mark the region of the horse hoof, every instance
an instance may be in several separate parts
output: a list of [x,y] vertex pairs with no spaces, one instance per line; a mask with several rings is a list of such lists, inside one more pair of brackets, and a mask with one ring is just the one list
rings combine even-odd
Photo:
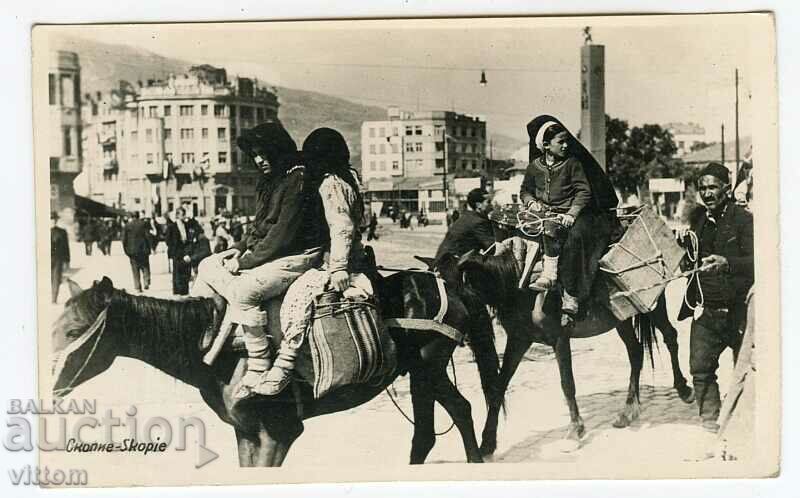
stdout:
[[679,390],[679,396],[682,401],[687,404],[694,403],[695,399],[695,393],[692,388],[688,386],[684,386],[684,388]]
[[631,422],[630,421],[628,417],[624,414],[620,414],[616,420],[612,424],[614,428],[625,428],[629,426]]
[[490,443],[485,441],[481,444],[480,448],[480,452],[483,457],[493,455],[496,449],[496,442],[494,442]]

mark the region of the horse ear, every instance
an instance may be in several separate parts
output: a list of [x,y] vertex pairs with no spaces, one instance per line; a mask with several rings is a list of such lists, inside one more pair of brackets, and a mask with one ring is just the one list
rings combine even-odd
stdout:
[[100,282],[96,284],[97,289],[106,299],[110,299],[112,293],[114,289],[112,281],[105,275]]
[[73,279],[65,278],[68,288],[71,297],[74,297],[82,293],[83,291],[79,284],[72,280]]

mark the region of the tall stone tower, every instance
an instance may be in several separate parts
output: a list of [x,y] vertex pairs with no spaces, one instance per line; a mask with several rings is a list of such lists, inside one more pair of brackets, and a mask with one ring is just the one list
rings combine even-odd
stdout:
[[605,159],[606,139],[605,112],[604,54],[604,45],[593,45],[589,27],[584,28],[585,45],[581,47],[581,125],[580,140],[583,144],[593,155],[602,167],[606,168]]

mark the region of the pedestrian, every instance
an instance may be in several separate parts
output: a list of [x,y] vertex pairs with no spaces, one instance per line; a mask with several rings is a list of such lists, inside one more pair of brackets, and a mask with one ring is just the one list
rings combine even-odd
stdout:
[[394,206],[390,206],[388,214],[391,219],[393,224],[396,224],[397,220],[398,213],[396,208]]
[[70,258],[70,253],[68,236],[66,230],[58,226],[58,216],[56,212],[51,212],[52,225],[51,230],[51,269],[52,303],[57,303],[59,289],[63,279],[63,276],[69,266]]
[[111,247],[112,241],[114,234],[114,229],[112,220],[108,220],[101,222],[100,227],[98,238],[98,246],[103,254],[110,257],[111,251]]
[[209,239],[205,235],[204,231],[200,230],[196,235],[193,242],[190,255],[189,255],[192,274],[195,278],[198,273],[198,269],[199,265],[204,259],[212,254],[210,243]]
[[194,240],[197,235],[197,231],[194,225],[194,220],[189,219],[186,215],[186,211],[183,207],[176,209],[175,216],[175,220],[170,226],[166,237],[167,239],[168,252],[171,256],[172,264],[172,293],[175,295],[188,295],[192,271],[191,258]]
[[367,241],[377,240],[378,238],[376,231],[378,224],[377,215],[372,211],[370,218],[369,225],[368,223]]
[[[701,171],[697,181],[697,190],[704,205],[696,207],[689,216],[690,231],[696,235],[697,249],[701,279],[693,279],[687,289],[685,299],[678,316],[680,321],[693,315],[690,336],[690,366],[699,414],[703,428],[711,432],[717,432],[721,404],[716,372],[718,368],[720,355],[728,348],[732,349],[735,363],[741,344],[746,318],[746,296],[754,281],[753,222],[752,214],[742,206],[736,204],[731,197],[731,183],[728,169],[719,163],[710,163]],[[685,229],[678,232],[680,242],[685,245],[692,244]]]
[[85,247],[85,253],[88,257],[92,255],[93,246],[96,239],[96,225],[94,219],[89,215],[81,227],[80,235]]
[[142,292],[142,288],[149,289],[151,278],[149,260],[150,252],[150,247],[148,239],[148,235],[150,228],[148,223],[140,218],[139,212],[134,212],[131,220],[124,226],[122,234],[122,242],[125,254],[128,256],[130,263],[136,292]]
[[448,254],[459,257],[471,250],[486,250],[495,243],[495,239],[491,222],[488,217],[491,207],[491,199],[489,194],[485,189],[475,188],[467,194],[467,209],[463,215],[452,223],[439,247],[435,256],[435,264]]

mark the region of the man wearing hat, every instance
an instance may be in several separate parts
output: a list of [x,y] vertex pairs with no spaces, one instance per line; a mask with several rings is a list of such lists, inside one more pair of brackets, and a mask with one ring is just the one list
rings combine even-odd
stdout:
[[467,200],[467,210],[453,222],[437,251],[435,261],[439,262],[445,254],[452,254],[456,256],[460,256],[473,249],[478,250],[486,250],[495,243],[491,221],[488,218],[488,214],[491,210],[491,199],[487,191],[480,188],[475,188],[468,193]]
[[63,279],[63,273],[68,268],[70,260],[70,252],[67,232],[62,228],[58,226],[58,216],[56,212],[51,212],[52,225],[51,230],[51,273],[52,295],[52,302],[54,305],[57,301],[60,285]]
[[[700,418],[705,429],[716,433],[719,427],[717,421],[720,411],[720,397],[716,374],[720,355],[730,346],[735,360],[741,343],[746,315],[746,296],[754,281],[753,224],[752,214],[731,200],[730,171],[719,163],[710,163],[701,172],[697,182],[697,189],[704,206],[699,206],[689,214],[690,230],[697,235],[700,274],[687,289],[687,294],[678,317],[679,321],[694,315],[691,327],[690,350],[690,366]],[[683,233],[679,235],[683,243],[689,242]]]

